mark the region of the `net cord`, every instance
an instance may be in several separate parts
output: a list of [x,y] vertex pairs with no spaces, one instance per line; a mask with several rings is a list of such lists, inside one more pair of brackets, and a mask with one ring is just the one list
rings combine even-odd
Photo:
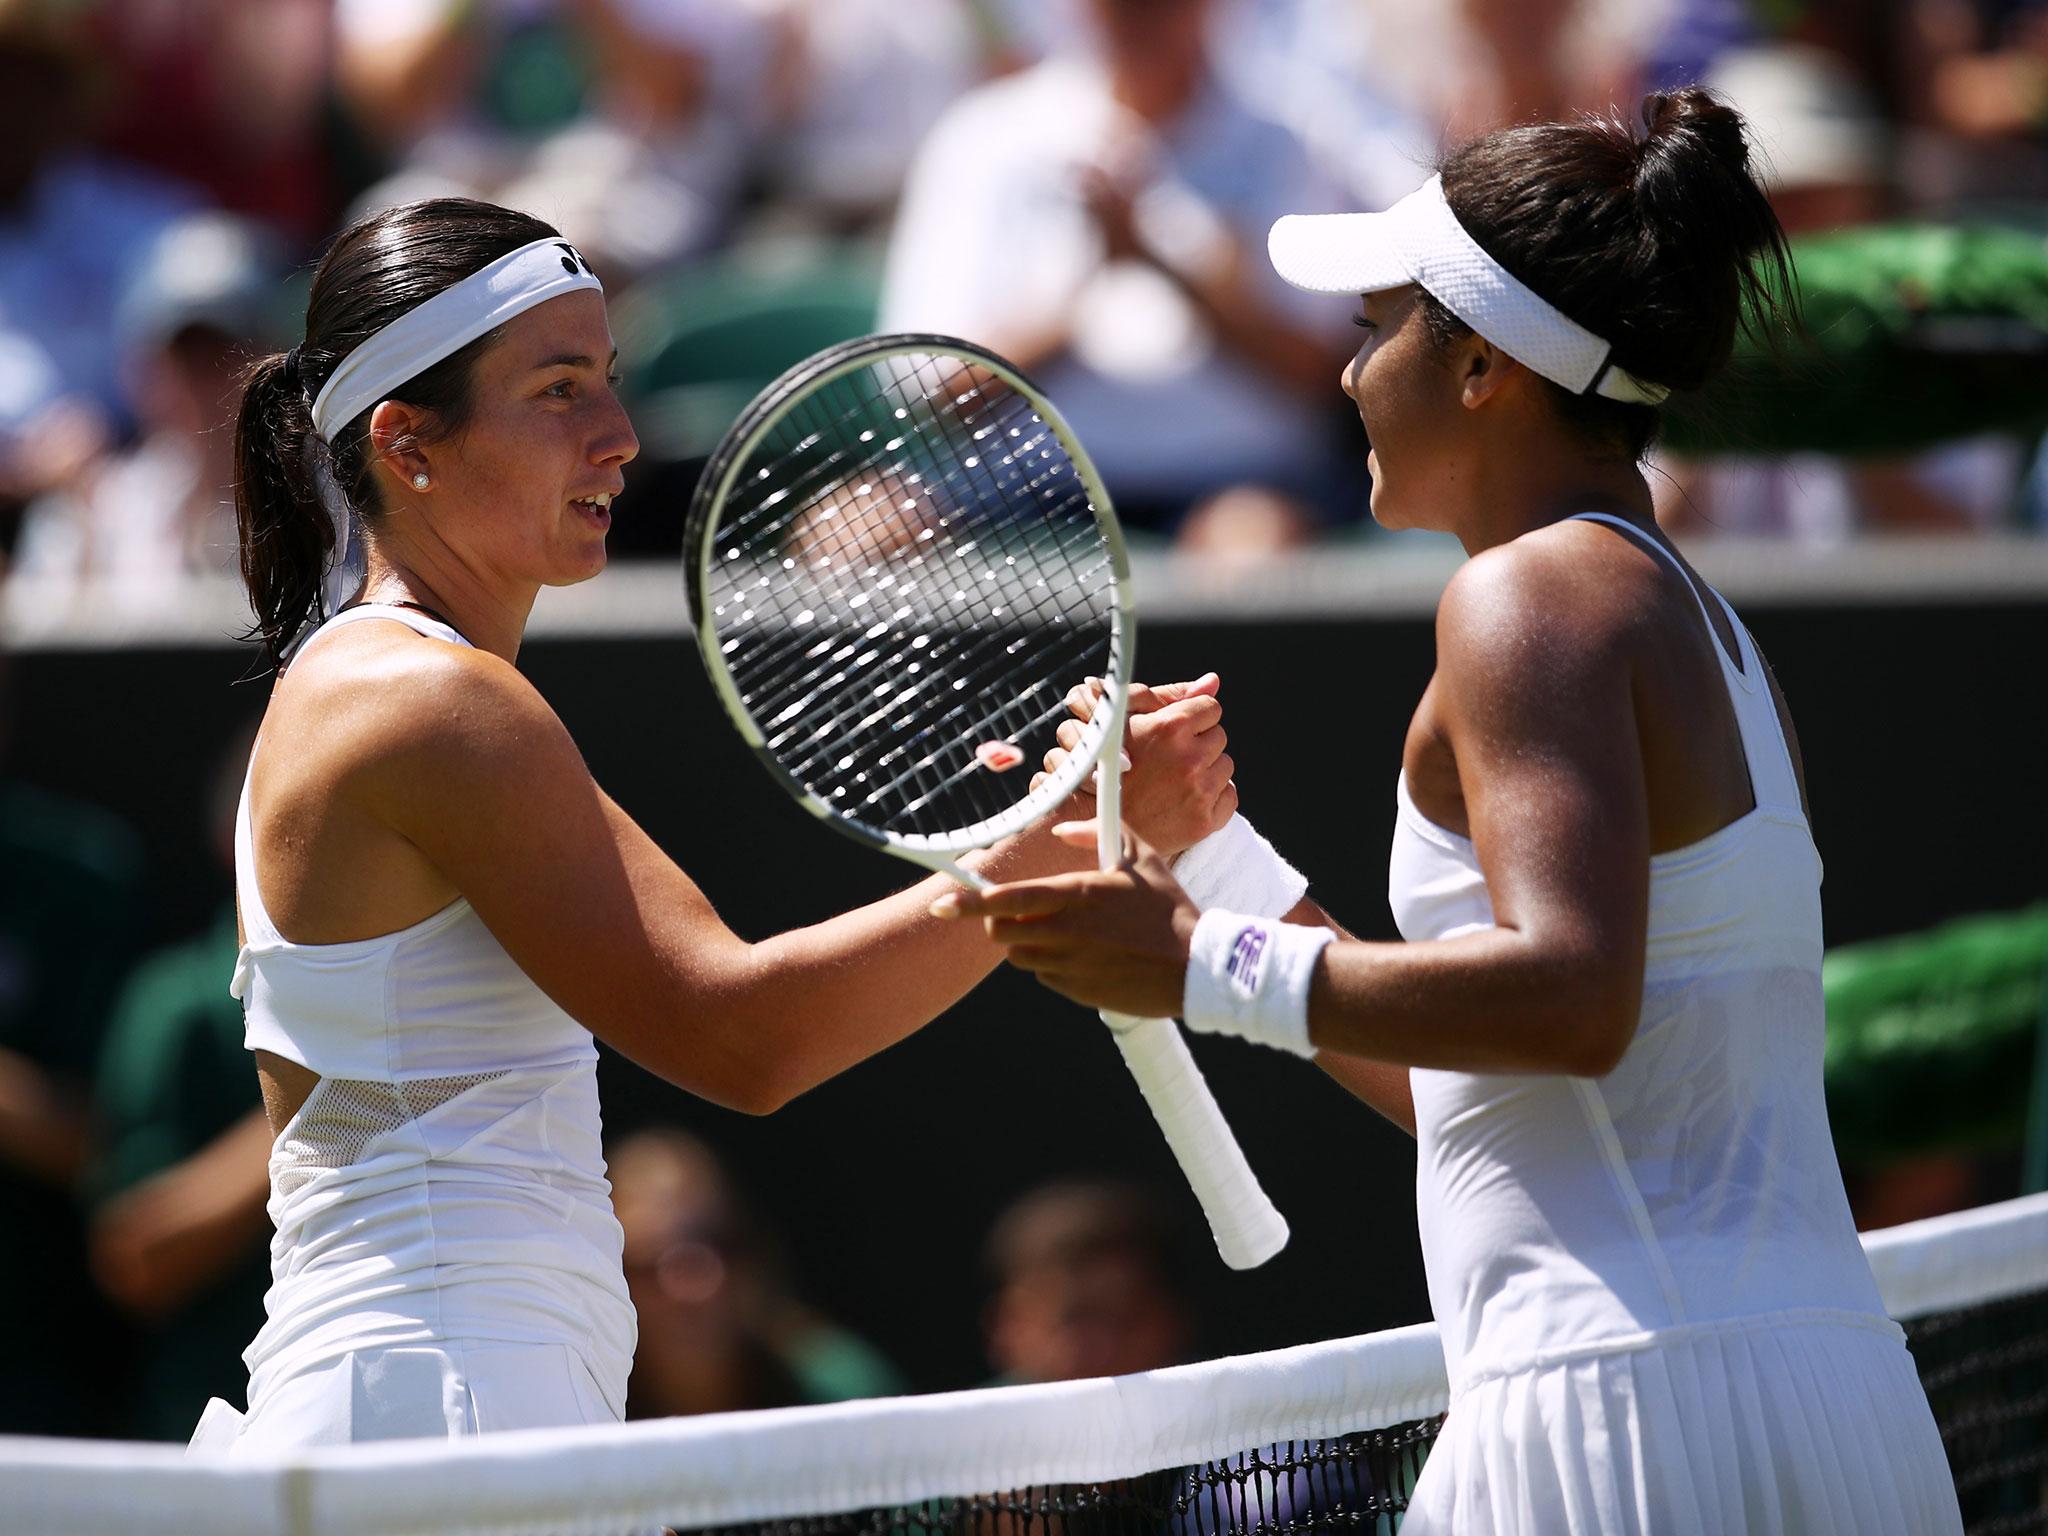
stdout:
[[[0,1437],[0,1507],[23,1528],[58,1536],[120,1528],[125,1532],[388,1536],[406,1533],[630,1530],[636,1522],[707,1526],[919,1502],[1005,1487],[1109,1481],[1225,1457],[1256,1445],[1329,1436],[1431,1417],[1448,1404],[1438,1330],[1427,1325],[1119,1378],[566,1430],[514,1432],[455,1442],[403,1442],[328,1449],[238,1463],[187,1460],[181,1448]],[[2035,1196],[1866,1237],[1888,1309],[1907,1316],[1923,1306],[1958,1307],[2048,1284],[2048,1196]]]
[[1933,1313],[1989,1303],[2020,1294],[2048,1289],[2048,1191],[1972,1210],[1923,1220],[1864,1235],[1864,1246],[1889,1314],[1903,1323]]

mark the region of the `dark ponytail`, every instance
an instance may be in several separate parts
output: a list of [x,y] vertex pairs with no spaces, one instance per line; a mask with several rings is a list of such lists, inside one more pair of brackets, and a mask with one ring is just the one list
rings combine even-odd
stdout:
[[[1504,268],[1568,316],[1612,343],[1612,365],[1680,392],[1700,389],[1728,360],[1739,328],[1759,333],[1796,326],[1796,301],[1784,234],[1756,176],[1743,118],[1703,88],[1649,94],[1641,106],[1641,132],[1616,115],[1497,131],[1454,151],[1442,167],[1444,195],[1464,227]],[[1615,444],[1639,458],[1654,440],[1661,419],[1659,408],[1551,387],[1565,421],[1594,441]],[[1438,339],[1448,341],[1468,328],[1426,294],[1426,316]]]
[[[308,622],[317,620],[322,575],[334,544],[333,522],[320,496],[320,477],[326,472],[357,517],[368,523],[381,511],[368,453],[368,410],[340,430],[331,446],[313,430],[312,400],[344,356],[397,317],[512,250],[559,232],[537,218],[490,204],[446,197],[394,207],[361,219],[338,236],[316,269],[308,302],[305,339],[288,352],[259,360],[245,374],[235,433],[236,499],[241,569],[256,619],[249,636],[260,640],[275,666]],[[387,395],[432,413],[436,438],[459,431],[471,410],[469,383],[472,365],[499,337],[494,331],[427,369]]]
[[235,429],[235,489],[240,565],[256,620],[252,635],[261,639],[274,666],[315,605],[322,573],[333,543],[333,530],[304,457],[312,435],[311,400],[303,386],[295,352],[261,359],[247,369]]

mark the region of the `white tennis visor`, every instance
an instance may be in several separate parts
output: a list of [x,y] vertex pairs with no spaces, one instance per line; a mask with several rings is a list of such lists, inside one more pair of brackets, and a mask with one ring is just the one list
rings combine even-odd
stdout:
[[1658,404],[1670,394],[1669,387],[1645,381],[1611,364],[1609,343],[1569,318],[1510,274],[1465,230],[1444,198],[1439,177],[1433,178],[1383,212],[1283,216],[1269,234],[1269,255],[1278,274],[1294,286],[1317,293],[1359,295],[1417,283],[1484,338],[1542,376],[1577,394],[1592,393],[1626,403]]

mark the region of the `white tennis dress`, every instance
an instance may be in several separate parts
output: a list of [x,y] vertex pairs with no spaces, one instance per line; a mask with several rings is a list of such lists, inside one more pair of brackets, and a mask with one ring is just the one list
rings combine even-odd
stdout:
[[[245,1003],[245,1043],[311,1068],[321,1081],[276,1140],[271,1159],[272,1278],[265,1325],[244,1354],[251,1378],[247,1419],[216,1399],[194,1438],[194,1449],[242,1454],[365,1440],[430,1437],[620,1419],[636,1332],[602,1154],[593,1038],[522,973],[464,899],[399,932],[351,943],[299,945],[282,938],[267,914],[257,876],[247,782],[235,834],[238,896],[245,937],[231,991]],[[447,643],[467,644],[453,629],[406,608],[369,604],[342,611],[306,644],[352,622],[387,619]]]
[[[1716,641],[1754,787],[1755,809],[1701,842],[1652,858],[1644,1001],[1636,1035],[1617,1068],[1601,1078],[1414,1070],[1420,1228],[1428,1282],[1451,1380],[1451,1408],[1402,1528],[1404,1536],[1937,1536],[1962,1530],[1945,1454],[1901,1331],[1885,1314],[1850,1215],[1829,1134],[1822,1088],[1821,872],[1770,689],[1752,641],[1729,609],[1742,654],[1733,666]],[[1493,926],[1490,900],[1471,842],[1425,820],[1401,781],[1389,897],[1408,941],[1446,938]],[[1634,537],[1677,566],[1667,551],[1619,519],[1588,513]]]

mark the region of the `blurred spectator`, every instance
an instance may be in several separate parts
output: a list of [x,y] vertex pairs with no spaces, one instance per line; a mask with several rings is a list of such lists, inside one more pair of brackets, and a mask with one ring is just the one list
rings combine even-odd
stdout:
[[759,0],[578,0],[572,8],[590,64],[589,86],[581,115],[537,146],[524,173],[501,188],[503,200],[549,219],[614,270],[640,274],[666,265],[725,238],[766,125],[764,101],[779,32]]
[[988,1359],[1005,1383],[1047,1382],[1123,1374],[1181,1363],[1187,1356],[1193,1326],[1189,1305],[1181,1287],[1174,1230],[1154,1198],[1138,1187],[1103,1182],[1049,1184],[1022,1197],[997,1219],[986,1248],[987,1267],[995,1288],[987,1313]]
[[[2025,446],[2005,437],[1975,437],[1911,457],[1839,459],[1810,454],[1768,459],[1731,455],[1697,463],[1669,459],[1657,486],[1659,520],[1674,533],[1776,535],[1818,541],[1840,539],[1857,530],[1962,532],[2011,522],[2025,456]],[[1743,111],[1764,161],[1772,203],[1796,247],[1798,236],[1870,224],[1886,216],[1893,202],[1888,176],[1890,131],[1867,90],[1841,58],[1802,44],[1777,43],[1733,50],[1722,57],[1705,81]]]
[[487,197],[547,218],[613,274],[653,271],[723,238],[764,125],[766,85],[779,31],[757,0],[339,0],[336,11],[339,82],[359,124],[397,162],[394,174],[360,199],[357,210],[444,192]]
[[1977,140],[2039,138],[2048,127],[2048,6],[2037,0],[1914,0],[1908,8],[1912,25],[1911,40],[1928,66],[1916,74],[1922,88],[1919,99],[1932,122],[1949,131]]
[[1938,205],[2027,201],[2037,204],[2048,195],[2048,5],[2039,0],[1905,0],[1902,80],[1907,108],[1914,122],[1927,131],[1913,136],[1911,166],[1916,190]]
[[[987,1311],[988,1356],[1005,1385],[1081,1380],[1153,1370],[1187,1362],[1193,1314],[1182,1284],[1179,1234],[1155,1196],[1136,1185],[1091,1181],[1046,1185],[1023,1196],[998,1218],[987,1245],[987,1266],[996,1289]],[[1190,1499],[1187,1494],[1214,1481],[1214,1466],[1106,1485],[1104,1513],[1124,1528],[1187,1536],[1334,1528],[1357,1521],[1359,1509],[1373,1507],[1374,1491],[1358,1467],[1337,1462],[1308,1470],[1296,1445],[1263,1447],[1232,1477]],[[993,1528],[1003,1536],[1026,1536],[1023,1522],[998,1518]]]
[[1761,153],[1773,208],[1789,235],[1818,232],[1874,222],[1890,213],[1894,199],[1887,172],[1893,135],[1867,85],[1843,57],[1824,49],[1799,43],[1763,43],[1725,51],[1702,81],[1735,105],[1747,119],[1752,142]]
[[87,1279],[81,1212],[74,1190],[94,1151],[89,1087],[113,992],[133,955],[141,873],[138,845],[129,829],[100,811],[6,778],[8,658],[0,653],[0,1225],[13,1257],[0,1267],[0,1433],[87,1434],[102,1431],[114,1382],[111,1322]]
[[119,78],[120,90],[110,91],[97,141],[111,152],[204,191],[212,205],[262,220],[297,252],[311,251],[329,234],[340,211],[329,140],[330,0],[97,0],[92,13],[104,66]]
[[[227,991],[240,947],[231,899],[206,933],[143,958],[121,991],[100,1057],[94,1099],[103,1148],[93,1182],[100,1199],[90,1222],[90,1260],[99,1287],[132,1320],[135,1336],[116,1433],[133,1439],[188,1439],[210,1396],[239,1401],[247,1384],[240,1351],[262,1324],[267,1262],[270,1129],[243,1036],[242,1007]],[[223,886],[231,879],[238,797],[255,732],[243,731],[218,770],[209,813]]]
[[257,227],[223,215],[196,215],[156,239],[120,310],[119,332],[142,435],[133,446],[90,467],[65,487],[45,493],[26,509],[13,569],[44,582],[93,578],[113,584],[125,612],[148,608],[172,596],[186,573],[232,571],[237,561],[233,503],[233,424],[239,368],[255,353],[266,349],[276,330],[277,268]]
[[1041,61],[1055,55],[1075,52],[1087,48],[1091,34],[1084,15],[1091,0],[972,0],[978,10],[991,19],[1020,64]]
[[193,203],[188,193],[80,148],[93,60],[73,21],[51,0],[0,0],[0,98],[12,103],[13,126],[0,144],[0,552],[10,543],[12,519],[31,497],[66,483],[127,427],[128,405],[119,377],[113,316],[135,266],[164,227]]
[[640,1327],[629,1391],[628,1418],[647,1418],[773,1407],[883,1395],[903,1390],[895,1370],[864,1341],[808,1311],[788,1293],[764,1238],[708,1147],[678,1130],[654,1130],[633,1135],[611,1149],[608,1160],[615,1209],[624,1230],[624,1269]]
[[1661,26],[1649,35],[1642,53],[1643,89],[1669,89],[1701,80],[1724,51],[1755,41],[1759,32],[1756,8],[1747,0],[1671,0],[1670,13]]
[[1128,524],[1171,531],[1207,543],[1205,498],[1242,486],[1259,509],[1232,524],[1266,546],[1303,538],[1339,474],[1337,421],[1335,380],[1348,345],[1333,329],[1330,304],[1281,285],[1263,255],[1267,228],[1280,213],[1335,207],[1340,201],[1298,135],[1253,108],[1213,67],[1209,44],[1210,0],[1088,0],[1100,59],[1060,57],[967,94],[940,121],[917,156],[894,232],[884,287],[880,327],[957,334],[991,347],[1034,374],[1088,446]]
[[1439,150],[1439,125],[1419,115],[1413,101],[1395,98],[1372,68],[1377,36],[1375,8],[1358,0],[1241,0],[1221,12],[1217,62],[1250,97],[1283,119],[1314,151],[1327,174],[1343,188],[1348,207],[1386,207],[1413,189],[1427,174]]
[[1440,130],[1444,144],[1458,144],[1505,124],[1561,120],[1578,111],[1605,111],[1639,97],[1644,57],[1672,21],[1672,0],[1354,0],[1370,17],[1369,45],[1357,60],[1368,82]]
[[[581,81],[551,0],[334,0],[335,77],[343,102],[366,137],[396,162],[440,165],[452,176],[483,167],[499,137],[564,121],[580,97]],[[508,95],[489,91],[491,71],[499,64],[523,76],[521,89]]]
[[982,0],[775,0],[785,33],[771,86],[774,147],[770,171],[776,197],[830,234],[862,231],[892,210],[917,146],[946,107],[965,90],[1010,61],[1007,37]]

